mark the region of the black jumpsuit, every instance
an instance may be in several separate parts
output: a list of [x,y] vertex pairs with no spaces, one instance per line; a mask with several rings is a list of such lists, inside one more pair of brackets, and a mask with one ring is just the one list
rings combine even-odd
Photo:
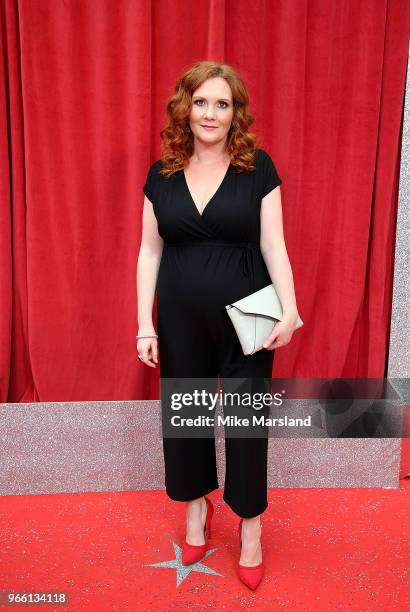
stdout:
[[[274,352],[263,348],[252,355],[244,355],[236,333],[225,309],[226,305],[272,283],[260,250],[260,211],[262,198],[282,183],[271,158],[263,149],[257,148],[254,153],[256,170],[238,173],[231,163],[220,185],[201,214],[194,203],[182,169],[168,179],[158,173],[163,163],[159,159],[150,167],[143,191],[151,202],[164,245],[157,281],[157,319],[160,374],[162,378],[218,377],[225,378],[257,377],[271,378]],[[267,470],[268,438],[241,438],[225,436],[226,469],[223,499],[235,513],[244,518],[256,517],[267,508]],[[181,501],[193,500],[218,488],[214,438],[163,438],[166,492],[171,499]]]

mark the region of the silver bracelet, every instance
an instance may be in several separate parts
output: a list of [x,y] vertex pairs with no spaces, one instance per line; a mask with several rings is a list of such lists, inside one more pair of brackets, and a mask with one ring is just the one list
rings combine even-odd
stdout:
[[136,339],[145,338],[158,338],[158,335],[154,334],[156,335],[138,335],[137,334]]

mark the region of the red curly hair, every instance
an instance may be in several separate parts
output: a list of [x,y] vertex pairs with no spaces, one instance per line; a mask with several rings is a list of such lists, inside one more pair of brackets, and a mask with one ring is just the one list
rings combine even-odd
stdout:
[[255,170],[254,155],[256,139],[256,135],[249,131],[250,125],[254,122],[254,118],[248,110],[249,98],[243,81],[234,69],[229,65],[211,61],[199,61],[190,66],[177,81],[174,92],[167,104],[166,110],[169,117],[169,123],[160,133],[163,166],[160,173],[167,177],[186,167],[194,151],[193,136],[192,132],[187,130],[192,103],[192,93],[208,79],[215,77],[223,77],[228,83],[232,92],[233,102],[233,120],[228,135],[227,151],[231,158],[231,162],[238,172]]

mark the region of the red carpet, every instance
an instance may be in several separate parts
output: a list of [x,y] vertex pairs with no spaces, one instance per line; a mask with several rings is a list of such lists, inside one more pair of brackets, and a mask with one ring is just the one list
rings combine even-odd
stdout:
[[[124,492],[3,497],[1,501],[1,591],[69,592],[69,606],[35,606],[38,610],[109,611],[147,610],[152,611],[181,610],[189,606],[194,610],[236,610],[250,607],[259,610],[366,611],[405,610],[410,600],[409,574],[410,546],[410,479],[401,480],[401,489],[273,489],[269,491],[269,507],[262,519],[262,542],[266,571],[257,591],[251,592],[237,579],[235,567],[240,552],[236,534],[238,518],[222,501],[222,489],[209,495],[215,504],[211,552],[197,571],[190,571],[177,586],[177,572],[172,562],[184,536],[185,503],[170,501],[163,491]],[[152,566],[168,561],[171,567]],[[28,609],[21,606],[14,606],[10,609]]]

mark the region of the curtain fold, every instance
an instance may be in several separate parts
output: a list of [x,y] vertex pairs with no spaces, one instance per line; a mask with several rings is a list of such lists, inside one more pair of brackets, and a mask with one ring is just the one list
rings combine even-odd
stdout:
[[137,303],[135,276],[142,222],[143,186],[149,164],[160,157],[160,130],[166,122],[165,105],[181,72],[194,61],[208,59],[229,63],[239,70],[248,88],[258,145],[270,153],[281,176],[285,237],[293,271],[299,312],[306,325],[295,333],[289,345],[276,351],[273,377],[384,377],[389,338],[403,101],[406,73],[410,4],[405,0],[368,0],[362,3],[315,0],[310,2],[209,0],[194,6],[190,1],[73,0],[69,2],[6,0],[0,6],[1,25],[0,162],[0,402],[158,399],[160,371],[145,367],[136,359]]

